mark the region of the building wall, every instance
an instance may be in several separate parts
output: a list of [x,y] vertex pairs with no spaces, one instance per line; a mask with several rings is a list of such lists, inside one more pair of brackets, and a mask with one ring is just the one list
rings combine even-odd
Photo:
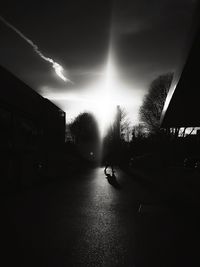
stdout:
[[13,75],[4,69],[0,68],[0,137],[0,150],[1,154],[0,159],[0,170],[3,181],[7,185],[11,184],[19,187],[22,184],[31,184],[35,179],[39,179],[44,173],[48,171],[49,165],[53,163],[50,159],[59,154],[59,151],[61,151],[65,141],[65,113],[52,103],[38,94],[33,90]]

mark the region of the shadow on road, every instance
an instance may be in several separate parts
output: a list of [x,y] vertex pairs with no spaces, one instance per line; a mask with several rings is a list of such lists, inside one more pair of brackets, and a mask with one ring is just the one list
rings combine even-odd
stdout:
[[113,175],[107,174],[106,177],[107,180],[109,184],[110,184],[116,189],[120,190],[121,188],[121,186],[118,182],[115,175]]

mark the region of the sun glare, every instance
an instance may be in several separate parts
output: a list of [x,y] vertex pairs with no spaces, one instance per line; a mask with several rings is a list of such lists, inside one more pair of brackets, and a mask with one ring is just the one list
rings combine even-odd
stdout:
[[67,113],[69,109],[69,103],[73,103],[71,105],[74,115],[83,112],[92,112],[96,118],[98,123],[101,137],[105,135],[107,130],[112,123],[116,114],[117,110],[117,105],[121,105],[123,102],[127,102],[127,99],[123,99],[122,90],[121,86],[119,85],[119,81],[116,81],[116,72],[115,67],[110,56],[102,79],[91,85],[86,89],[79,93],[71,91],[72,92],[58,93],[56,94],[52,92],[52,95],[48,90],[42,95],[56,102],[62,101],[66,102],[63,108]]
[[93,103],[91,103],[90,108],[90,109],[94,114],[98,122],[100,133],[101,136],[103,137],[105,134],[107,129],[114,119],[114,118],[116,111],[116,105],[114,102],[110,101],[109,97],[107,96],[102,95],[102,97],[99,96],[99,97],[93,99]]
[[91,93],[91,100],[90,109],[94,114],[98,122],[101,138],[105,135],[108,128],[110,126],[114,119],[116,112],[116,108],[119,103],[116,102],[114,89],[115,87],[114,82],[115,84],[115,74],[114,67],[112,63],[111,58],[109,58],[107,66],[105,73],[104,79],[99,87],[99,91],[98,88],[98,84],[92,91],[95,93]]
[[99,119],[99,123],[100,131],[102,136],[106,134],[105,133],[107,129],[114,119],[114,118],[116,111],[116,107],[118,103],[115,103],[114,98],[114,94],[113,90],[114,86],[114,77],[115,73],[114,71],[114,67],[111,60],[111,57],[109,57],[106,72],[105,83],[104,88],[102,93],[103,97],[103,100],[100,101],[99,109],[97,113],[98,113]]

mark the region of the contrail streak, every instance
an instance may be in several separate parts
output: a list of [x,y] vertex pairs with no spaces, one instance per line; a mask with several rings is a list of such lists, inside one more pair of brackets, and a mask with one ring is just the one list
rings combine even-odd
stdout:
[[47,57],[41,52],[36,44],[34,44],[34,42],[28,38],[19,30],[10,23],[5,19],[1,16],[0,15],[0,20],[8,27],[14,31],[16,33],[29,44],[38,55],[43,59],[48,62],[52,64],[52,66],[54,69],[56,73],[60,78],[66,82],[72,82],[69,79],[64,76],[63,71],[64,70],[63,67],[52,59],[48,57]]

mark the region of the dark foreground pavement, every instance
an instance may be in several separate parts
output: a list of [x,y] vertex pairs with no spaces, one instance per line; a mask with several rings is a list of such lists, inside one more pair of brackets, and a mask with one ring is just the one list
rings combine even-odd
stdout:
[[199,245],[200,239],[199,231],[200,223],[199,214],[200,210],[198,203],[192,203],[170,202],[167,196],[157,188],[150,188],[119,171],[116,175],[118,180],[106,180],[102,168],[97,168],[78,175],[72,175],[56,182],[52,182],[47,185],[39,186],[29,189],[17,194],[12,193],[2,196],[2,215],[1,240],[3,247],[1,261],[1,266],[87,266],[123,267],[138,266],[200,266]]

